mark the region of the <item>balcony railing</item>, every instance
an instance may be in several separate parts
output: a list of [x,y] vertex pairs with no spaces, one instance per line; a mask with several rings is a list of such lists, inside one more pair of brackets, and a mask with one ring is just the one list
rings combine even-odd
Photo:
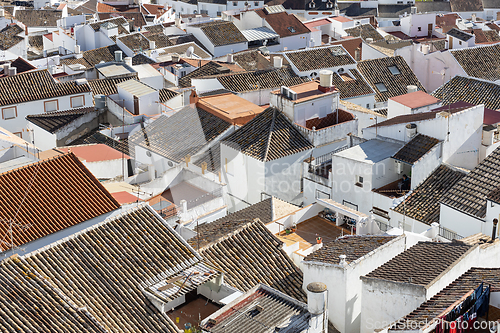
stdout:
[[217,198],[222,197],[222,187],[211,192],[206,193],[199,197],[198,198],[187,201],[187,209],[189,210],[195,207]]
[[457,234],[457,233],[446,228],[441,226],[439,226],[439,234],[440,236],[449,240],[459,240],[463,238],[463,237]]

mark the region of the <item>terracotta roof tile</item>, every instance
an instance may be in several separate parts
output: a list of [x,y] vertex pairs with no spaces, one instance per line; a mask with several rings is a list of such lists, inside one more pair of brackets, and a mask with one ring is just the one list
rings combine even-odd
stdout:
[[[425,92],[425,89],[404,59],[400,56],[395,57],[388,57],[358,62],[357,68],[368,82],[376,93],[376,97],[375,98],[377,102],[385,102],[391,97],[402,95],[407,93],[407,85],[416,85],[420,91]],[[396,67],[401,74],[392,74],[389,68],[393,66]],[[383,83],[387,91],[380,91],[375,84]]]
[[94,96],[100,94],[108,96],[113,95],[118,93],[117,88],[117,84],[137,77],[137,73],[134,73],[135,75],[128,77],[97,79],[88,81]]
[[428,323],[439,315],[470,291],[477,288],[482,283],[491,286],[491,292],[500,292],[500,268],[472,268],[450,284],[444,289],[406,316],[398,321],[404,325],[398,325],[390,331],[408,330],[407,326],[412,327],[424,322]]
[[300,71],[318,70],[320,69],[355,64],[354,60],[342,46],[329,46],[327,47],[321,47],[289,52],[284,52],[285,57]]
[[375,93],[368,83],[366,82],[357,69],[349,69],[347,72],[341,75],[336,72],[333,76],[332,81],[335,87],[339,90],[341,99],[348,99],[353,97],[366,95]]
[[61,111],[32,115],[25,116],[27,120],[51,133],[55,133],[56,131],[79,118],[84,115],[95,111],[94,107],[86,107],[88,108],[83,108]]
[[209,143],[218,137],[231,126],[229,123],[199,108],[194,109],[188,106],[180,110],[170,117],[162,116],[143,129],[130,136],[129,141],[134,144],[139,145],[167,158],[180,163],[187,156],[193,156]]
[[31,71],[0,79],[0,90],[2,93],[0,96],[0,105],[6,105],[15,104],[32,101],[82,93],[90,92],[90,87],[87,83],[79,85],[75,82],[69,82],[59,83],[54,80],[47,70],[40,70],[36,71]]
[[15,18],[21,22],[28,27],[57,27],[57,20],[62,19],[62,11],[54,10],[41,9],[37,10],[31,9],[26,9],[22,10],[16,10],[15,14]]
[[440,209],[440,200],[460,179],[466,175],[464,172],[454,170],[447,166],[442,164],[427,177],[409,196],[394,209],[394,211],[429,225],[435,222],[439,223]]
[[224,139],[224,143],[233,147],[238,147],[239,151],[258,160],[266,162],[301,152],[313,148],[313,146],[305,136],[298,130],[294,126],[288,118],[280,111],[277,108],[269,107],[249,122]]
[[20,36],[16,36],[20,33],[24,31],[21,27],[16,24],[10,24],[1,29],[0,32],[0,50],[7,50],[24,40],[24,38]]
[[[36,277],[41,280],[50,281],[50,289],[63,297],[62,304],[44,296],[41,304],[39,294],[22,296],[32,300],[31,305],[19,303],[17,296],[10,294],[6,299],[22,308],[36,306],[33,313],[44,312],[44,320],[40,320],[38,315],[27,316],[23,322],[17,320],[19,314],[11,312],[9,318],[1,317],[0,324],[9,326],[13,321],[23,328],[19,332],[48,331],[56,330],[69,332],[79,314],[83,317],[89,317],[80,325],[84,326],[91,320],[100,326],[100,330],[90,327],[84,328],[83,332],[129,332],[174,333],[178,332],[174,323],[151,303],[144,293],[144,289],[154,281],[159,281],[176,275],[185,268],[191,267],[203,259],[170,227],[147,206],[140,206],[102,224],[91,228],[43,251],[23,258],[16,262],[8,261],[9,270],[17,272],[15,280],[28,281]],[[62,323],[60,319],[67,310],[72,313]]]
[[268,23],[271,27],[281,38],[291,36],[302,34],[306,34],[310,32],[310,31],[295,15],[287,13],[286,11],[277,13],[268,14],[262,9],[258,9],[254,11]]
[[273,66],[269,60],[261,54],[261,52],[254,50],[246,51],[233,54],[233,58],[235,63],[236,63],[244,69],[248,71],[257,70],[262,70],[271,69]]
[[282,242],[275,237],[260,221],[254,222],[248,221],[231,232],[221,236],[210,245],[200,250],[200,254],[207,260],[224,272],[224,282],[240,290],[247,291],[260,283],[266,284],[284,293],[301,301],[306,301],[306,295],[302,288],[303,276],[299,269],[282,249]]
[[340,260],[339,255],[346,255],[346,262],[350,263],[373,251],[379,247],[395,239],[395,236],[346,236],[327,243],[324,243],[322,248],[306,256],[305,261],[315,261],[334,264],[339,264]]
[[475,168],[459,181],[445,194],[440,202],[461,212],[480,218],[484,218],[486,214],[487,196],[498,187],[500,186],[500,148],[497,148],[489,155]]
[[476,105],[483,104],[488,108],[495,110],[500,109],[500,99],[497,97],[500,96],[500,85],[491,82],[460,76],[457,75],[442,86],[435,90],[432,95],[442,100],[442,104],[445,105],[458,102],[463,101]]
[[472,29],[474,30],[472,31],[475,36],[475,43],[478,44],[488,44],[500,42],[500,37],[498,31],[494,30],[493,30]]
[[129,145],[128,139],[116,140],[109,137],[97,131],[97,129],[91,132],[90,135],[80,137],[80,138],[72,142],[71,141],[71,145],[92,144],[96,143],[100,144],[104,144],[129,156],[133,159],[135,155],[135,150],[132,144]]
[[363,39],[358,37],[356,38],[351,38],[345,39],[338,41],[331,41],[333,42],[329,44],[332,45],[342,45],[351,56],[354,60],[356,56],[355,52],[359,47],[360,55],[360,59],[362,59],[362,45]]
[[12,62],[11,63],[11,67],[16,67],[17,69],[17,74],[32,70],[34,70],[38,69],[26,60],[20,57],[17,58],[17,59]]
[[[495,81],[500,79],[500,44],[495,45],[470,48],[461,50],[451,51],[451,53],[466,73],[467,75],[491,81]],[[498,37],[498,33],[496,33],[499,40],[500,42],[500,37]]]
[[123,36],[116,38],[120,41],[131,50],[134,52],[143,52],[141,51],[149,50],[150,47],[148,39],[141,34],[142,33],[136,32],[138,33],[135,33]]
[[[0,174],[0,196],[5,199],[0,202],[0,218],[8,220],[14,217],[19,224],[31,226],[28,228],[15,230],[16,235],[14,239],[16,247],[23,244],[119,208],[119,205],[90,172],[78,159],[74,154],[66,154],[57,157]],[[7,234],[7,224],[3,223],[0,226],[0,234],[2,238]],[[0,243],[0,249],[7,250],[8,246],[4,243]],[[23,201],[24,196],[29,186],[30,190]]]
[[451,10],[453,12],[468,12],[483,11],[483,5],[482,0],[450,0]]
[[472,247],[461,242],[456,241],[451,243],[423,242],[419,242],[373,271],[366,275],[366,277],[376,279],[382,279],[390,281],[405,283],[409,283],[426,286],[429,284],[442,273],[449,268],[455,265],[460,261],[462,256],[472,249]]
[[179,79],[179,86],[184,88],[191,86],[191,79],[214,75],[222,73],[221,71],[229,69],[229,71],[243,72],[245,70],[236,64],[230,67],[227,67],[228,64],[222,63],[220,62],[210,61]]
[[112,12],[110,13],[99,13],[98,16],[100,20],[106,20],[110,18],[117,17],[123,17],[128,20],[130,27],[131,31],[132,30],[132,26],[130,23],[131,21],[136,28],[141,28],[146,25],[146,22],[143,13],[137,12],[123,12],[115,13],[117,12]]
[[418,134],[402,147],[393,157],[394,159],[408,163],[413,164],[420,160],[420,159],[436,145],[439,143],[439,140],[422,134]]
[[200,28],[214,46],[220,46],[233,44],[247,42],[246,38],[243,35],[233,22],[221,21],[214,21],[189,26],[192,27]]
[[374,42],[375,41],[383,40],[384,39],[382,35],[370,24],[363,24],[363,25],[352,28],[345,29],[345,32],[350,36],[356,37],[360,37],[365,40],[368,38],[372,38]]

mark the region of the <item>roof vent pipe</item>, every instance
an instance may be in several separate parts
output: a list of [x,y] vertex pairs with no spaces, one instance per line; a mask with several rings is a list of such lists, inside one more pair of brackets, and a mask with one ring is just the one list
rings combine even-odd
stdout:
[[321,332],[325,332],[329,329],[327,328],[328,318],[327,287],[324,283],[318,282],[312,282],[307,285],[307,305],[308,311],[312,314],[310,321],[311,327],[322,327]]
[[408,138],[412,138],[416,135],[417,131],[417,125],[413,123],[411,123],[406,125],[406,133]]
[[408,85],[407,88],[407,93],[410,93],[418,91],[418,87],[415,85]]
[[496,237],[496,232],[498,221],[499,220],[495,218],[494,220],[493,218],[493,226],[492,235],[491,239],[492,237],[492,241],[493,243]]
[[115,58],[115,62],[122,62],[123,60],[122,61],[123,57],[122,59],[123,54],[122,51],[115,51],[114,54]]

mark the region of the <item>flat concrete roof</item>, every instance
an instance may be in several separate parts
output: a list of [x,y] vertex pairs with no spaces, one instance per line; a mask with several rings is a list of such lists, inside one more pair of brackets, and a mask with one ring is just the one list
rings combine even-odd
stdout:
[[412,109],[426,106],[438,103],[440,102],[440,100],[422,91],[418,91],[410,93],[390,98],[389,99],[408,107]]
[[[198,102],[198,106],[206,111],[211,113],[229,122],[239,124],[237,125],[242,125],[252,119],[258,114],[262,112],[265,108],[248,101],[238,96],[231,93],[225,93],[227,94],[214,95],[200,98]],[[247,120],[242,118],[250,118]]]
[[119,64],[111,63],[113,64],[106,65],[96,66],[100,73],[106,77],[110,77],[134,73],[134,71],[133,71],[128,68],[123,64]]
[[159,71],[149,64],[142,64],[140,65],[136,65],[131,67],[138,73],[139,80],[140,79],[148,77],[163,76]]
[[380,139],[372,139],[361,144],[339,152],[333,155],[361,162],[370,164],[374,164],[388,158],[392,157],[403,145],[403,144],[379,140]]
[[131,79],[117,84],[117,87],[119,87],[125,90],[133,95],[138,97],[146,95],[156,91],[156,90],[145,84],[141,82],[134,79]]

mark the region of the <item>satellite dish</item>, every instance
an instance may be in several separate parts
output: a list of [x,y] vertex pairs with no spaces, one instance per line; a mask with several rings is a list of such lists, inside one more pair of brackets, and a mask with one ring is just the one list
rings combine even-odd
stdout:
[[194,48],[193,46],[189,46],[187,50],[186,49],[186,54],[189,58],[190,57],[194,54]]

